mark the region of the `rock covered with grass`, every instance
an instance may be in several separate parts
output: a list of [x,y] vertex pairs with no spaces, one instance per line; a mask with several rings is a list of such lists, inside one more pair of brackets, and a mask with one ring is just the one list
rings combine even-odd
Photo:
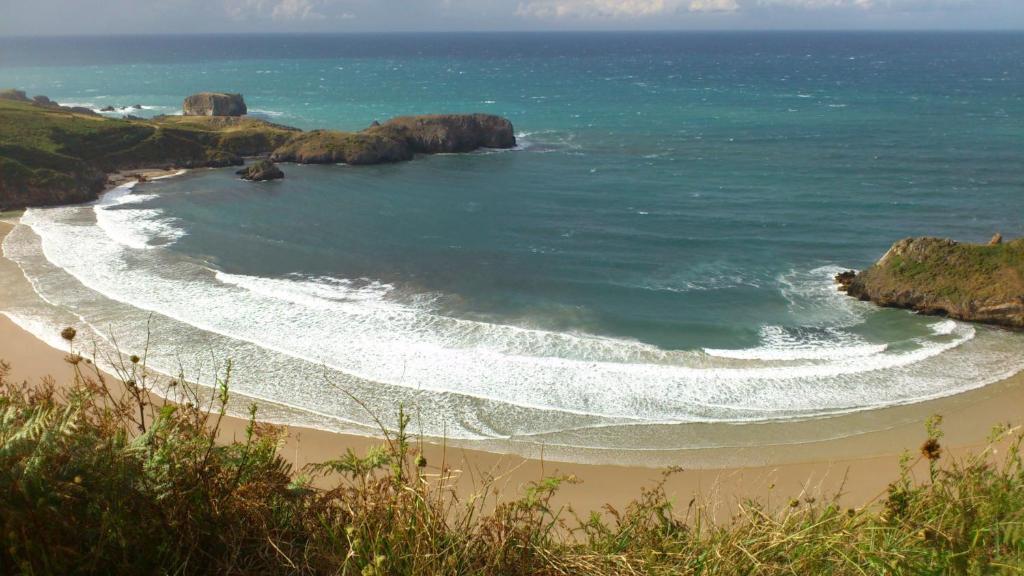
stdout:
[[849,295],[884,306],[908,309],[923,313],[947,316],[953,319],[987,323],[1024,329],[1024,238],[1003,243],[1001,235],[998,240],[985,244],[958,243],[953,240],[927,237],[903,239],[895,243],[877,263],[852,277],[836,278]]
[[266,181],[284,178],[284,173],[277,165],[270,161],[263,159],[256,162],[236,172],[243,179],[253,181]]

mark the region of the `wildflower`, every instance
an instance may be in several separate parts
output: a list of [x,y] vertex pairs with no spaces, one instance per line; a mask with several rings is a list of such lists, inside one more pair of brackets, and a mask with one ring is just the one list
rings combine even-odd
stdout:
[[74,483],[77,484],[81,484],[83,481],[83,479],[81,475],[76,475],[73,480]]
[[791,498],[788,503],[790,508],[795,508],[799,506],[799,500],[795,498]]
[[76,328],[71,327],[65,327],[61,332],[61,337],[65,340],[70,342],[73,341],[77,334]]
[[427,463],[427,461],[425,457],[421,454],[418,454],[415,462],[417,467],[422,468],[426,467]]
[[942,450],[941,446],[937,438],[930,438],[925,441],[921,447],[921,454],[930,461],[935,461],[940,458]]

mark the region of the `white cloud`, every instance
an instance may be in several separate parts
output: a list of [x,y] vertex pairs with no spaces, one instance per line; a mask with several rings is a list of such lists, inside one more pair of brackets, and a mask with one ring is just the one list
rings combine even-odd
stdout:
[[520,16],[540,18],[627,18],[657,15],[675,10],[679,6],[680,0],[528,0],[519,4],[516,13]]
[[876,9],[883,10],[929,9],[971,4],[975,0],[757,0],[757,5],[767,7],[777,6],[807,9],[845,8],[858,8],[866,10]]
[[691,0],[688,7],[690,12],[733,12],[738,10],[739,6],[736,0]]
[[274,6],[271,15],[274,20],[299,20],[322,19],[324,18],[323,14],[316,11],[313,4],[312,0],[281,0],[278,4]]
[[[271,19],[275,21],[313,21],[326,19],[325,8],[334,3],[334,0],[224,0],[225,12],[230,19],[242,21]],[[343,19],[349,19],[355,17],[350,13],[344,12],[331,15]]]
[[[826,9],[854,9],[882,11],[931,9],[969,4],[977,0],[521,0],[516,10],[517,16],[538,19],[621,19],[651,17],[687,11],[694,13],[729,13],[761,8],[783,8],[813,10]],[[441,6],[450,6],[454,0],[440,0]]]

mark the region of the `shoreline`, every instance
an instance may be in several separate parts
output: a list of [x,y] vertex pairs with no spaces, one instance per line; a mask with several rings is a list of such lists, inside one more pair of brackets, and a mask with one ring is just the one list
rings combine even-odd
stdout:
[[[775,446],[762,445],[670,451],[663,466],[641,465],[623,458],[616,463],[595,464],[547,460],[544,446],[532,458],[496,451],[492,442],[423,443],[429,470],[440,473],[442,465],[461,471],[455,490],[471,496],[485,477],[499,478],[500,494],[513,497],[529,483],[553,474],[575,476],[583,483],[564,485],[555,501],[581,511],[599,510],[606,504],[621,508],[661,478],[664,467],[677,466],[685,469],[669,478],[665,489],[680,502],[699,495],[706,502],[714,502],[715,517],[728,518],[736,504],[751,497],[765,503],[800,495],[821,498],[838,494],[841,505],[861,506],[882,494],[899,472],[899,454],[905,450],[915,453],[925,437],[924,420],[934,412],[946,415],[944,444],[953,455],[982,447],[993,425],[1017,420],[1024,397],[1024,373],[975,390],[918,404],[870,411],[859,416],[879,420],[891,419],[895,423],[885,429],[827,440]],[[0,313],[0,359],[11,363],[13,381],[36,383],[51,375],[59,385],[67,381],[72,370],[63,360],[65,352],[55,349]],[[278,452],[298,469],[307,464],[336,458],[348,448],[360,453],[382,441],[378,438],[286,425],[287,439]],[[226,441],[244,434],[246,420],[228,415],[220,437]],[[821,422],[806,421],[774,424],[794,431],[801,427],[817,428]],[[14,225],[0,220],[0,241]],[[759,436],[758,426],[732,426]],[[4,294],[0,294],[0,311],[4,308]]]
[[120,186],[130,183],[144,183],[148,181],[166,179],[186,174],[189,169],[167,168],[155,168],[142,168],[134,170],[121,170],[112,172],[107,175],[107,183],[103,190],[98,194],[98,198]]

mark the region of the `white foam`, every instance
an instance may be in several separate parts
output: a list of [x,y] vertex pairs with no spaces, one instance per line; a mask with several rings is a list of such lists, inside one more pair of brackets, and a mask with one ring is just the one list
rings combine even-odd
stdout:
[[954,334],[957,328],[957,322],[949,319],[948,319],[929,325],[929,327],[935,335],[947,335]]
[[[167,245],[184,236],[185,232],[175,224],[174,219],[164,216],[161,211],[152,209],[127,209],[122,206],[141,203],[154,199],[154,195],[132,194],[136,182],[129,182],[119,186],[103,195],[93,206],[97,224],[110,238],[123,245],[138,250],[147,250],[159,245]],[[154,178],[160,179],[182,174],[184,170],[178,173]]]
[[285,115],[285,112],[266,109],[251,108],[247,111],[251,114],[258,115],[262,115],[272,117],[280,117]]
[[751,348],[734,350],[724,349],[704,349],[707,354],[717,357],[748,360],[783,361],[808,360],[840,360],[844,358],[866,358],[881,355],[888,350],[889,344],[871,344],[856,336],[838,329],[828,329],[809,333],[796,331],[779,326],[766,326],[761,329],[760,339],[763,344]]
[[[934,336],[899,342],[899,346],[865,342],[844,326],[864,314],[854,300],[827,325],[819,300],[835,298],[829,269],[786,275],[783,285],[797,313],[815,321],[799,328],[765,327],[760,345],[745,351],[671,351],[634,341],[583,334],[561,333],[447,317],[426,306],[398,302],[393,286],[366,280],[303,277],[269,278],[210,271],[164,250],[139,250],[83,218],[80,207],[26,210],[18,233],[7,236],[12,259],[25,261],[41,249],[46,259],[105,297],[218,334],[379,385],[379,393],[412,388],[448,404],[431,429],[457,437],[489,436],[491,427],[474,419],[476,400],[490,402],[488,410],[505,415],[508,429],[525,433],[538,432],[527,410],[642,422],[752,421],[828,414],[917,401],[977,386],[994,376],[985,358],[955,352],[977,336],[973,327],[947,320],[933,324]],[[314,384],[299,380],[278,389],[258,378],[240,392],[323,412],[331,397],[299,395]],[[107,202],[118,204],[137,202],[116,195]],[[302,373],[279,367],[277,374]]]
[[390,285],[364,279],[359,281],[322,277],[305,279],[300,277],[276,279],[230,274],[215,270],[215,278],[222,283],[241,287],[253,293],[319,309],[325,309],[333,304],[350,303],[383,303],[384,299],[395,288]]

